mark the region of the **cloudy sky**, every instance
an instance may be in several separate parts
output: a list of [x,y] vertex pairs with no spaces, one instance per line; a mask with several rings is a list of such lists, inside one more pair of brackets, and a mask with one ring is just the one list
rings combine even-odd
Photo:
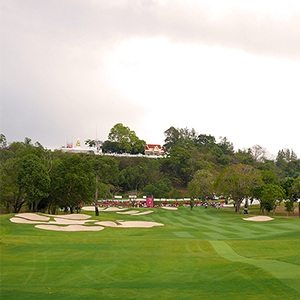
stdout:
[[81,0],[1,0],[1,132],[5,134],[9,142],[23,141],[26,136],[34,142],[38,141],[47,148],[57,148],[65,144],[67,139],[75,143],[78,137],[82,142],[89,138],[106,139],[111,128],[117,123],[122,123],[136,132],[138,137],[149,143],[163,143],[165,130],[172,126],[180,128],[194,128],[200,134],[210,134],[216,137],[225,136],[234,144],[235,150],[246,148],[259,144],[275,155],[283,148],[293,149],[300,156],[299,114],[300,110],[300,0]]

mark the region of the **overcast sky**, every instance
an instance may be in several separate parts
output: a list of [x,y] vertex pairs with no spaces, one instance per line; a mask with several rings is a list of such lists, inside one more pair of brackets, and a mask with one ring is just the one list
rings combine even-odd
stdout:
[[9,142],[23,140],[28,137],[48,148],[58,148],[66,143],[67,139],[75,143],[78,137],[82,143],[89,138],[107,139],[110,129],[117,123],[122,123],[136,132],[138,137],[149,143],[163,143],[165,130],[172,126],[180,128],[193,128],[200,134],[210,134],[216,137],[225,136],[234,144],[235,150],[246,148],[259,144],[275,155],[283,148],[293,149],[300,158],[300,0],[293,0],[104,0],[1,0],[1,132],[5,134]]

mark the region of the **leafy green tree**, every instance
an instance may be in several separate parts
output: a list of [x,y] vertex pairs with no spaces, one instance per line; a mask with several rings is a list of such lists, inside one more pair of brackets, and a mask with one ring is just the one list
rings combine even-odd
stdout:
[[203,203],[205,202],[206,198],[206,197],[210,197],[213,195],[214,187],[214,182],[215,178],[214,174],[207,170],[198,170],[194,175],[192,180],[189,184],[188,187],[189,193],[191,197],[200,199]]
[[272,209],[274,213],[275,212],[276,206],[282,202],[283,199],[284,201],[285,196],[285,192],[283,188],[280,186],[272,184],[266,184],[268,185],[264,185],[263,188],[261,198],[264,207],[269,213]]
[[156,184],[152,185],[148,185],[143,189],[143,193],[148,194],[146,195],[151,195],[156,198],[169,198],[169,193],[172,189],[171,181],[169,179],[165,178],[165,179],[158,181]]
[[0,136],[0,148],[5,148],[7,145],[7,140],[4,134],[1,133]]
[[145,153],[145,149],[146,143],[144,140],[140,140],[136,135],[137,134],[133,131],[129,129],[131,128],[125,126],[121,123],[117,123],[110,131],[109,135],[108,137],[109,141],[118,143],[118,149],[119,153],[124,153],[124,152],[133,154],[137,154],[139,153],[143,154]]
[[181,147],[176,147],[171,150],[170,153],[169,157],[164,161],[164,165],[163,168],[170,177],[176,186],[187,186],[188,183],[191,179],[191,177],[193,173],[193,169],[191,164],[190,161],[191,156],[189,151],[188,150]]
[[146,178],[143,167],[138,165],[134,165],[136,166],[130,166],[125,169],[121,170],[119,174],[119,184],[123,189],[125,191],[135,190],[137,191],[143,188],[146,184]]
[[225,155],[223,154],[218,158],[218,162],[223,165],[227,165],[228,167],[229,163],[230,165],[231,159],[229,155]]
[[164,147],[166,152],[168,152],[172,149],[174,148],[180,137],[180,135],[179,130],[172,126],[164,132],[165,138],[164,143],[165,141]]
[[228,141],[227,137],[220,137],[220,140],[218,144],[217,144],[220,149],[222,150],[223,154],[231,156],[234,154],[234,147],[232,142]]
[[173,187],[170,193],[170,198],[175,199],[183,199],[184,197],[184,196],[183,192],[174,188]]
[[92,160],[92,165],[95,175],[95,215],[99,217],[98,202],[98,191],[99,177],[102,184],[115,184],[117,183],[118,173],[118,165],[117,161],[110,157],[96,155]]
[[235,164],[243,164],[247,165],[254,166],[254,160],[251,154],[251,149],[243,150],[239,149],[234,155],[232,158],[232,163]]
[[216,142],[216,141],[215,137],[210,135],[200,134],[200,136],[199,134],[195,140],[195,146],[199,147],[203,147],[210,148],[214,146]]
[[17,181],[19,186],[23,188],[26,195],[27,203],[31,211],[37,211],[38,204],[42,198],[48,196],[47,191],[50,185],[50,178],[46,169],[39,157],[35,155],[29,154],[23,158],[20,164]]
[[294,203],[293,199],[286,199],[285,204],[284,202],[285,208],[285,209],[287,212],[287,214],[294,212],[295,206],[294,208]]
[[261,175],[259,171],[250,166],[246,165],[238,164],[240,165],[233,165],[220,172],[217,178],[215,186],[219,192],[228,198],[232,198],[235,203],[236,212],[239,213],[240,209],[240,205],[243,200],[252,196],[252,188],[258,185],[262,185]]
[[0,177],[0,184],[1,188],[0,191],[0,195],[1,205],[6,207],[8,214],[13,209],[14,214],[20,211],[26,200],[25,195],[24,187],[18,184],[18,175],[19,169],[20,159],[16,158],[8,158],[5,162],[1,162],[0,167],[1,176]]
[[296,161],[297,161],[297,157],[296,153],[292,150],[288,149],[283,149],[279,151],[276,158],[276,165],[278,169],[279,169],[281,174],[280,174],[282,178],[289,176],[290,166],[294,164],[291,164]]
[[275,171],[271,170],[262,170],[261,173],[263,182],[266,184],[274,184],[278,185],[279,184],[278,177]]
[[257,185],[259,186],[255,186],[251,188],[251,195],[252,193],[251,201],[256,200],[260,202],[260,213],[264,214],[264,208],[263,203],[261,199],[262,197],[262,193],[264,185]]
[[[290,199],[294,201],[295,202],[299,200],[300,198],[300,175],[299,177],[295,179],[289,191],[289,195]],[[300,200],[299,202],[299,219],[300,217]]]
[[79,206],[80,203],[88,200],[92,197],[94,189],[93,178],[93,171],[91,161],[84,159],[84,156],[78,155],[66,155],[61,158],[54,177],[52,183],[53,196],[59,201],[60,207],[71,208],[71,213],[73,213],[75,208]]
[[117,142],[113,142],[108,140],[104,142],[102,146],[102,152],[105,153],[119,153],[122,151],[119,148],[119,143]]

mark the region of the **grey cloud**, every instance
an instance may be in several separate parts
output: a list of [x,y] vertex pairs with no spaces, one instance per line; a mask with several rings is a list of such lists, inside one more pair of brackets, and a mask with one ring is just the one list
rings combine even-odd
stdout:
[[285,57],[292,59],[299,59],[300,40],[300,17],[298,11],[290,20],[282,19],[274,19],[268,16],[241,11],[236,11],[213,19],[207,8],[195,8],[187,7],[174,1],[162,6],[152,1],[119,1],[119,6],[110,4],[110,1],[98,1],[97,5],[85,0],[36,1],[32,0],[12,0],[2,2],[1,25],[1,66],[2,70],[1,81],[1,131],[7,135],[8,140],[22,140],[26,135],[50,147],[64,143],[66,135],[83,138],[92,138],[97,125],[98,137],[105,139],[110,129],[116,122],[121,122],[135,130],[147,112],[116,92],[111,85],[109,75],[105,72],[103,62],[105,56],[117,44],[124,40],[136,37],[152,37],[163,36],[175,43],[191,43],[240,49],[256,55],[269,55]]

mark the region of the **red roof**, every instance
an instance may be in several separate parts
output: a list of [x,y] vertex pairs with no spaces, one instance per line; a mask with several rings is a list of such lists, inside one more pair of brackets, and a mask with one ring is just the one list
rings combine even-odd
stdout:
[[164,147],[160,146],[162,145],[156,144],[147,144],[145,147],[145,153],[156,153],[163,154],[164,152]]

